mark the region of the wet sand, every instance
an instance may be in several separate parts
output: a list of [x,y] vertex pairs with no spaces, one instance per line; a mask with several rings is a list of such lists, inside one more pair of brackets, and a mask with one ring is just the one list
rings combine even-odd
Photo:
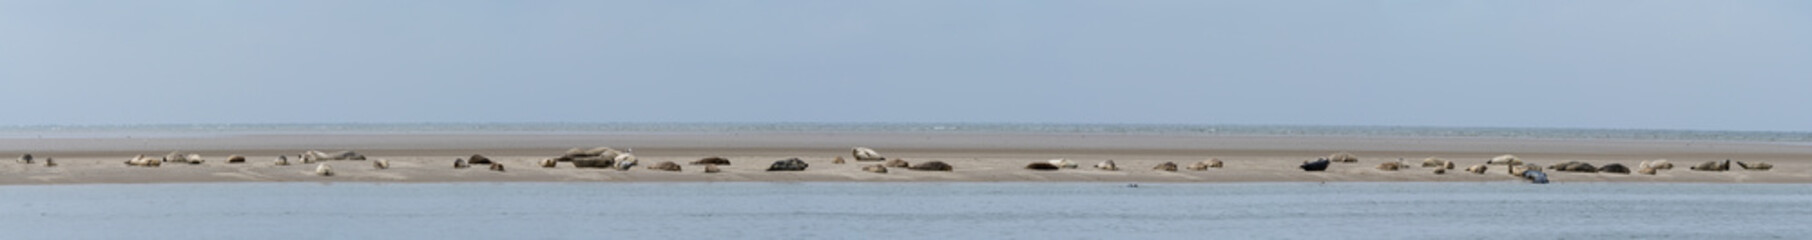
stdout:
[[[164,183],[169,182],[509,182],[786,181],[936,181],[959,182],[1036,181],[1123,182],[1318,182],[1322,181],[1379,182],[1473,182],[1520,181],[1496,165],[1486,174],[1472,174],[1456,169],[1440,175],[1419,166],[1421,159],[1433,156],[1457,162],[1458,168],[1484,163],[1490,157],[1510,153],[1544,166],[1571,160],[1601,165],[1616,162],[1633,168],[1642,160],[1669,159],[1677,168],[1656,175],[1552,172],[1549,177],[1557,183],[1589,182],[1812,183],[1812,145],[1792,143],[1531,139],[1267,136],[1201,136],[1079,134],[770,133],[664,134],[548,134],[526,135],[476,134],[298,135],[255,135],[212,137],[130,138],[0,139],[0,184]],[[628,171],[574,168],[569,162],[552,169],[534,166],[538,160],[559,156],[568,148],[600,146],[634,151],[643,164]],[[929,172],[893,169],[887,174],[863,172],[860,167],[880,162],[858,162],[849,157],[849,148],[857,146],[873,147],[888,157],[914,162],[943,161],[956,167],[953,172]],[[326,161],[338,174],[331,177],[315,176],[313,164],[303,164],[292,156],[308,149],[357,151],[373,159],[388,159],[391,169],[374,169],[369,161]],[[130,167],[122,163],[135,155],[160,156],[172,151],[199,153],[209,161],[198,165],[167,164],[158,168]],[[1766,171],[1703,172],[1686,170],[1695,163],[1722,159],[1772,163],[1776,168]],[[1300,162],[1344,151],[1360,156],[1359,163],[1336,164],[1324,172],[1305,172],[1296,168]],[[1159,172],[1150,168],[1165,161],[1184,166],[1209,158],[1224,160],[1225,168],[1196,171]],[[481,153],[507,166],[505,172],[490,171],[481,165],[466,169],[453,169],[453,159]],[[1027,163],[1057,158],[1078,162],[1083,168],[1054,171],[1023,170]],[[799,157],[812,165],[802,172],[764,172],[774,160]],[[702,173],[703,167],[684,164],[711,155],[725,157],[734,162],[719,173]],[[666,160],[682,164],[682,172],[653,171],[642,167]],[[1402,158],[1412,167],[1398,171],[1375,170],[1377,164]],[[1088,167],[1111,158],[1123,170],[1105,171]],[[24,165],[10,159],[28,152],[39,158],[38,164]],[[249,157],[245,164],[225,164],[226,156],[235,154]],[[277,155],[292,155],[290,167],[271,164]],[[42,167],[42,158],[55,158],[60,167]],[[851,162],[832,165],[831,159],[841,155]]]

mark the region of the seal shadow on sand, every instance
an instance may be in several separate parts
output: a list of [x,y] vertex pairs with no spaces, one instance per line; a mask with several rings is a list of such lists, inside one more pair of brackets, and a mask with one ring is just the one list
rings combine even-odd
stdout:
[[67,177],[60,175],[37,175],[39,176],[34,176],[26,177],[29,179],[42,182],[52,182],[56,180],[62,179],[66,179]]
[[265,181],[272,180],[275,178],[252,171],[247,167],[238,167],[234,168],[234,172],[221,172],[211,173],[211,175],[246,180]]
[[359,173],[363,177],[371,177],[392,180],[406,180],[411,179],[403,174],[390,172],[382,171],[367,171]]

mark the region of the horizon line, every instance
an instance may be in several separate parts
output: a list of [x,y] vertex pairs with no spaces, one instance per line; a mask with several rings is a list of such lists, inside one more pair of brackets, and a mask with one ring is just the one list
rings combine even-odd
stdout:
[[68,127],[133,127],[156,126],[221,126],[244,125],[287,125],[291,126],[328,125],[527,125],[546,124],[550,125],[567,124],[575,125],[646,124],[709,125],[928,125],[1033,125],[1056,126],[1185,126],[1208,127],[1268,127],[1321,128],[1409,128],[1432,129],[1492,129],[1515,130],[1555,130],[1642,131],[1709,132],[1805,133],[1812,134],[1812,130],[1737,130],[1715,129],[1663,128],[1614,128],[1592,127],[1538,127],[1516,126],[1466,126],[1444,125],[1339,125],[1317,124],[1261,124],[1239,123],[1110,123],[1088,122],[895,122],[822,122],[800,121],[594,121],[474,121],[470,122],[452,121],[399,121],[395,122],[281,122],[259,123],[153,123],[131,124],[16,124],[0,125],[1,128]]

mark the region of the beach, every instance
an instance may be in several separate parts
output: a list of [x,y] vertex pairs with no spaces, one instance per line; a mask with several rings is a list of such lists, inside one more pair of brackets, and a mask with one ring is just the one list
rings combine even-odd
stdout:
[[[1553,182],[1812,183],[1812,146],[1804,143],[1661,140],[1350,136],[1251,136],[1079,133],[897,133],[881,132],[835,133],[783,132],[668,133],[560,133],[240,134],[208,136],[19,138],[0,139],[0,155],[10,158],[29,153],[40,160],[35,164],[0,162],[0,185],[117,183],[264,182],[906,182],[1386,182],[1514,182],[1523,180],[1506,174],[1503,166],[1495,165],[1483,175],[1461,171],[1498,155],[1511,154],[1541,166],[1576,160],[1600,166],[1614,162],[1634,169],[1642,160],[1667,159],[1677,166],[1654,175],[1548,171]],[[554,168],[541,168],[534,163],[563,154],[568,149],[603,146],[634,152],[642,164],[626,171],[576,168],[564,161]],[[953,172],[917,171],[895,168],[884,174],[861,171],[861,167],[881,162],[855,161],[849,154],[852,147],[872,147],[887,157],[915,163],[938,160],[954,166]],[[376,170],[370,161],[323,161],[335,170],[336,176],[316,176],[314,164],[303,164],[293,156],[307,150],[354,150],[372,159],[387,159],[392,167]],[[195,165],[169,163],[155,168],[128,166],[122,163],[136,155],[161,156],[172,151],[200,154],[208,161]],[[1771,170],[1692,171],[1687,168],[1701,162],[1726,159],[1774,164]],[[1347,151],[1360,157],[1358,163],[1336,163],[1325,172],[1305,172],[1297,168],[1300,162]],[[453,169],[453,160],[480,153],[506,166],[505,172],[489,171],[484,165],[463,169]],[[1223,160],[1226,167],[1204,170],[1154,171],[1150,168],[1166,161],[1184,166],[1210,158]],[[1082,164],[1082,168],[1053,171],[1024,170],[1025,164],[1063,158]],[[811,165],[804,172],[765,172],[773,161],[798,157]],[[732,161],[718,173],[703,173],[703,167],[685,163],[714,155]],[[1458,167],[1441,175],[1419,165],[1428,156],[1454,161]],[[666,161],[682,164],[680,172],[653,171],[643,167]],[[1401,159],[1411,166],[1394,172],[1375,169],[1376,165]],[[1122,170],[1106,171],[1089,167],[1104,160],[1114,160]],[[290,155],[291,166],[277,166],[271,163],[280,155]],[[227,164],[227,155],[244,155],[247,163]],[[43,158],[55,158],[59,167],[42,166]],[[850,160],[845,164],[832,164],[836,156]]]

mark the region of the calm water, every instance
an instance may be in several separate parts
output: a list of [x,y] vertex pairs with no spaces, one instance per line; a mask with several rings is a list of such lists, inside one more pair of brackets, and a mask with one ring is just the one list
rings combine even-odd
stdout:
[[1561,184],[1535,185],[1508,183],[1358,183],[1144,184],[1137,188],[1111,183],[455,183],[444,184],[304,183],[0,186],[0,231],[6,239],[440,239],[1188,239],[1801,239],[1812,234],[1812,186],[1760,184]]
[[248,134],[324,134],[507,133],[561,134],[612,133],[827,132],[851,133],[874,132],[936,133],[1056,133],[1111,134],[1208,135],[1310,136],[1373,136],[1598,139],[1793,142],[1812,142],[1812,132],[1720,131],[1625,129],[1505,128],[1410,127],[1376,126],[1293,126],[1237,125],[1138,124],[936,123],[395,123],[391,124],[174,124],[152,125],[26,125],[0,126],[0,138],[137,137],[179,137]]

